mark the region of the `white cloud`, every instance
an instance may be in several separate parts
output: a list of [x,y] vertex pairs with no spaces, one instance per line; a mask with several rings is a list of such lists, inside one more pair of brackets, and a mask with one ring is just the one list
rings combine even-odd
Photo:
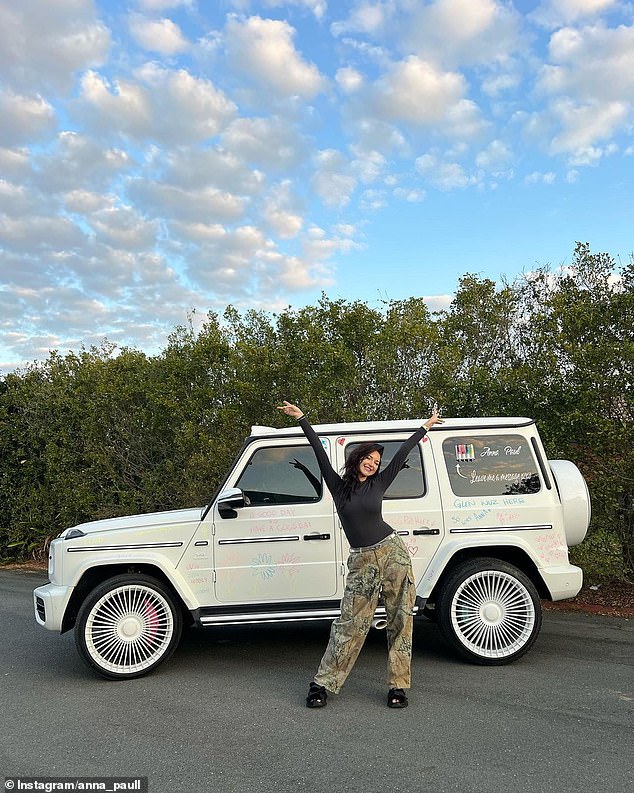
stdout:
[[388,164],[386,158],[379,152],[375,150],[366,150],[361,147],[353,146],[352,151],[355,156],[351,163],[351,170],[356,175],[360,182],[367,184],[374,182],[383,174],[386,169]]
[[245,209],[245,199],[227,192],[211,188],[204,188],[187,190],[159,181],[136,178],[129,181],[128,192],[133,200],[138,203],[145,213],[159,217],[179,219],[188,222],[214,223],[233,222],[241,218]]
[[628,116],[629,108],[624,102],[594,103],[579,105],[568,99],[563,98],[552,103],[552,112],[562,131],[553,138],[551,144],[551,152],[555,154],[566,153],[571,155],[574,164],[590,164],[602,156],[602,150],[596,147],[597,142],[609,140],[624,123]]
[[187,222],[175,221],[169,221],[168,224],[170,231],[175,238],[183,239],[184,241],[194,243],[198,245],[209,242],[213,242],[223,238],[227,232],[224,226],[218,223]]
[[[131,338],[145,350],[158,349],[173,326],[183,320],[186,309],[195,305],[200,296],[181,286],[173,272],[159,255],[148,253],[134,254],[105,246],[94,246],[49,256],[50,267],[35,267],[31,258],[12,256],[0,252],[0,268],[10,274],[7,285],[0,292],[0,326],[11,330],[3,334],[4,357],[12,355],[14,360],[7,359],[6,368],[11,368],[26,359],[46,356],[50,349],[78,349],[81,345],[100,344],[104,337],[130,344]],[[19,331],[13,333],[17,316]]]
[[17,90],[42,90],[43,86],[48,86],[56,90],[67,90],[71,86],[74,75],[85,68],[97,66],[104,62],[110,46],[110,33],[104,24],[95,17],[95,8],[92,0],[74,0],[70,2],[42,2],[38,0],[20,0],[20,2],[5,2],[0,5],[0,70]]
[[310,227],[303,241],[303,250],[306,259],[311,262],[322,262],[330,259],[339,252],[347,253],[353,250],[360,250],[362,246],[351,238],[351,234],[345,225],[336,228],[334,234],[329,236],[323,228],[315,225]]
[[34,180],[42,190],[53,192],[70,191],[74,189],[100,188],[112,177],[126,168],[130,163],[129,155],[122,149],[105,147],[94,138],[74,132],[66,131],[59,134],[53,144],[44,152],[35,154],[33,158],[35,166]]
[[509,57],[526,48],[526,42],[523,38],[519,15],[512,5],[494,0],[436,0],[428,4],[413,4],[411,16],[405,15],[402,20],[400,40],[405,51],[412,52],[432,61],[454,67],[458,65],[504,63]]
[[112,195],[104,195],[83,189],[76,189],[65,193],[63,197],[64,205],[68,212],[82,215],[96,212],[114,206],[116,202],[116,196]]
[[345,223],[337,223],[333,228],[333,232],[340,237],[352,238],[356,235],[358,231],[357,227],[353,224]]
[[418,188],[399,188],[394,189],[393,194],[396,198],[412,203],[419,203],[426,199],[426,192]]
[[455,138],[460,141],[469,141],[478,139],[486,132],[491,124],[483,118],[479,106],[472,100],[466,99],[462,99],[447,109],[445,121],[441,128],[444,133]]
[[357,180],[350,172],[350,168],[347,158],[339,151],[332,149],[318,151],[315,157],[315,172],[312,179],[312,186],[315,192],[327,207],[343,207],[349,204],[353,192],[356,188]]
[[282,240],[296,238],[303,226],[303,219],[299,211],[298,203],[293,195],[290,180],[286,180],[274,186],[264,198],[263,202],[262,217],[272,231]]
[[80,112],[98,129],[115,134],[119,133],[143,140],[156,140],[171,144],[181,144],[207,140],[220,132],[236,113],[236,106],[207,79],[195,77],[185,70],[172,71],[148,64],[137,72],[138,82],[120,80],[115,82],[113,91],[105,78],[92,71],[86,72],[81,82]]
[[233,121],[221,135],[222,144],[231,152],[241,159],[267,168],[285,170],[297,166],[307,155],[307,143],[286,120],[273,116],[268,118],[240,118]]
[[531,15],[537,22],[547,27],[556,27],[562,24],[566,24],[590,17],[596,16],[608,10],[616,5],[617,0],[542,0],[541,4]]
[[576,165],[597,163],[606,153],[604,147],[611,138],[628,131],[633,120],[634,94],[634,27],[621,26],[610,29],[600,24],[580,28],[564,27],[553,33],[549,43],[549,62],[542,67],[537,80],[538,97],[552,97],[547,105],[533,116],[531,124],[537,132],[542,127],[542,140],[548,139],[551,154],[567,154]]
[[634,27],[621,26],[611,29],[597,25],[580,29],[562,28],[551,36],[549,47],[550,63],[543,66],[537,86],[543,91],[552,94],[563,94],[584,100],[607,101],[634,101]]
[[516,88],[520,83],[521,79],[519,74],[511,72],[504,72],[502,73],[495,73],[484,79],[482,83],[482,89],[484,93],[492,97],[497,97],[504,92],[509,92]]
[[484,149],[476,155],[476,163],[477,167],[494,172],[498,172],[506,168],[512,162],[513,156],[512,151],[506,143],[496,138]]
[[351,33],[371,35],[377,35],[381,33],[392,14],[392,9],[389,4],[377,2],[359,2],[351,11],[349,17],[345,20],[334,22],[331,26],[331,31],[334,36],[340,36],[346,33]]
[[219,300],[257,301],[261,307],[271,308],[270,297],[276,298],[282,290],[297,290],[323,287],[329,283],[322,268],[316,264],[314,257],[306,255],[302,258],[287,254],[280,250],[274,241],[266,237],[261,230],[247,224],[219,235],[189,254],[187,258],[187,276],[201,288],[212,292]]
[[333,279],[329,277],[328,269],[316,266],[312,263],[305,261],[295,256],[281,258],[278,268],[279,280],[276,284],[276,278],[270,278],[270,292],[275,295],[278,291],[280,282],[287,290],[296,291],[327,287],[333,285]]
[[[0,249],[0,269],[3,285],[0,285],[0,295],[2,288],[16,294],[22,300],[38,294],[38,290],[47,279],[51,269],[48,261],[42,262],[37,255],[33,255],[29,252],[23,252],[18,249],[12,251],[8,245],[2,245]],[[0,324],[4,321],[0,313]]]
[[256,195],[262,191],[266,177],[262,171],[247,166],[243,159],[232,152],[217,147],[201,149],[197,146],[188,146],[169,151],[160,151],[157,155],[157,161],[165,165],[163,177],[164,182],[186,189],[195,189],[209,186],[232,193],[244,195]]
[[366,212],[375,212],[387,206],[387,194],[385,190],[373,189],[367,189],[361,193],[359,204],[361,209]]
[[335,77],[337,83],[345,93],[352,93],[358,90],[363,85],[364,79],[362,73],[351,67],[344,67],[337,70]]
[[39,95],[29,96],[14,93],[9,90],[0,90],[0,117],[3,121],[0,125],[0,144],[11,146],[22,143],[37,140],[51,133],[55,125],[55,114],[52,106]]
[[[393,124],[378,119],[361,115],[357,118],[353,118],[348,124],[349,128],[348,135],[354,141],[357,148],[368,151],[394,152],[407,157],[409,153],[409,146],[402,132]],[[361,112],[366,108],[359,108]]]
[[535,171],[525,177],[525,182],[531,184],[535,184],[539,183],[544,184],[553,184],[556,179],[556,175],[554,172],[550,172],[542,173],[544,172]]
[[391,50],[388,45],[384,46],[374,45],[359,39],[347,37],[343,37],[341,40],[342,47],[354,54],[362,61],[383,66],[391,62],[393,55]]
[[[179,301],[184,291],[171,267],[166,264],[162,256],[152,251],[136,251],[104,244],[103,239],[87,239],[84,247],[58,255],[56,259],[57,277],[53,282],[54,287],[60,275],[77,284],[85,294],[91,295],[110,304],[116,301],[122,313],[127,314],[129,310],[137,311],[141,317],[147,308],[146,302],[162,292],[166,304]],[[160,316],[163,306],[157,302],[148,316]]]
[[110,207],[102,208],[87,216],[87,220],[95,233],[104,244],[132,251],[140,251],[152,246],[156,240],[158,229],[157,221],[145,221],[137,211],[130,207]]
[[264,0],[266,7],[277,8],[282,8],[289,5],[295,5],[305,8],[309,11],[319,20],[323,19],[327,11],[327,0]]
[[455,296],[451,294],[441,294],[443,295],[423,296],[423,301],[431,312],[445,311],[449,309],[453,301]]
[[168,18],[163,18],[159,20],[149,19],[134,13],[130,18],[129,25],[131,34],[138,44],[146,50],[169,56],[185,51],[189,44],[178,25]]
[[417,158],[415,162],[416,167],[423,176],[428,179],[430,184],[444,191],[451,191],[455,189],[461,189],[477,183],[476,178],[467,174],[462,165],[458,163],[445,161],[441,159],[434,153],[428,153]]
[[0,147],[0,172],[11,178],[23,178],[28,174],[30,169],[29,158],[29,150],[22,148],[4,148]]
[[0,178],[0,213],[4,213],[11,216],[23,216],[32,212],[37,211],[38,202],[36,197],[23,185],[16,184]]
[[195,0],[136,0],[136,4],[142,9],[149,12],[162,12],[171,9],[182,7],[190,7],[194,5]]
[[432,64],[415,56],[411,56],[397,63],[374,84],[371,99],[372,104],[378,116],[386,121],[403,121],[418,125],[432,125],[444,121],[451,110],[462,98],[466,90],[466,82],[463,76],[455,72],[443,72]]
[[244,20],[234,16],[229,18],[226,28],[226,46],[229,62],[233,69],[246,77],[249,81],[266,89],[279,98],[298,97],[305,100],[313,97],[325,88],[326,83],[316,66],[304,60],[293,44],[294,30],[287,22],[262,18],[257,15]]
[[70,220],[65,217],[28,215],[17,218],[11,218],[6,215],[0,217],[0,238],[8,247],[21,252],[37,253],[43,250],[62,250],[79,246],[83,244],[84,236],[81,230]]

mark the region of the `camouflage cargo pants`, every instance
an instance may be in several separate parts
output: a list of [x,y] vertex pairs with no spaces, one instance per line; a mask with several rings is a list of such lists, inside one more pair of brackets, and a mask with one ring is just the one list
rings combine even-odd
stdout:
[[329,642],[314,680],[318,684],[335,693],[340,691],[359,654],[371,625],[380,594],[382,595],[386,611],[388,653],[387,684],[389,688],[410,688],[413,612],[416,593],[409,553],[399,535],[393,535],[376,548],[370,550],[352,551],[348,559],[348,575],[341,605],[341,616],[333,622]]

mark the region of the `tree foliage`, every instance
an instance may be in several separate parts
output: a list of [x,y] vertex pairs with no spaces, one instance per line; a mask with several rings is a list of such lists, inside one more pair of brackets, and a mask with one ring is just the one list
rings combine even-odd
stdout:
[[619,268],[608,254],[593,254],[587,244],[577,244],[571,266],[555,273],[544,267],[498,289],[493,281],[469,273],[461,278],[450,308],[432,315],[421,297],[390,302],[375,309],[362,301],[333,300],[324,295],[315,305],[274,314],[228,308],[222,317],[210,312],[196,331],[193,321],[174,330],[161,354],[154,356],[108,344],[63,356],[58,353],[0,379],[0,555],[5,558],[37,554],[62,528],[88,520],[131,513],[204,504],[223,477],[251,424],[281,424],[284,420],[274,409],[283,398],[300,403],[316,422],[410,418],[427,415],[435,399],[449,416],[524,415],[536,418],[550,458],[571,458],[583,471],[593,496],[593,520],[583,562],[606,575],[634,574],[634,261]]

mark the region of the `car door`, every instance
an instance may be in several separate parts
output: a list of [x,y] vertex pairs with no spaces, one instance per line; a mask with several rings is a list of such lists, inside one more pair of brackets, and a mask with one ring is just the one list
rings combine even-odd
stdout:
[[[213,536],[216,598],[223,603],[249,603],[288,602],[329,599],[336,595],[338,580],[334,507],[331,496],[323,483],[314,453],[308,444],[300,439],[263,439],[248,446],[224,487],[238,487],[244,492],[246,505],[230,514],[213,506]],[[325,438],[323,442],[328,452],[329,443]]]
[[[441,501],[431,446],[426,436],[410,453],[405,464],[387,491],[383,503],[383,515],[385,520],[402,538],[411,556],[414,575],[417,583],[421,580],[444,536],[444,525]],[[367,441],[379,442],[384,448],[381,461],[381,469],[385,468],[409,433],[387,434],[366,433],[349,437],[342,436],[337,439],[338,466],[342,467],[347,456],[355,445]]]

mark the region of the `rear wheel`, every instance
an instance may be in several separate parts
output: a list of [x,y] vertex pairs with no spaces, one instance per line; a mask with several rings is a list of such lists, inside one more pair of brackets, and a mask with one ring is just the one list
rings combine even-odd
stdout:
[[82,605],[77,618],[75,629],[75,640],[81,658],[102,676],[111,679],[129,679],[147,674],[168,658],[177,646],[182,630],[182,615],[172,593],[160,582],[149,576],[138,574],[126,574],[113,577],[93,590]]
[[520,570],[512,565],[497,559],[474,559],[461,564],[449,575],[442,588],[436,604],[437,619],[440,630],[449,643],[464,657],[474,663],[485,665],[500,665],[512,662],[525,653],[535,641],[541,627],[541,603],[535,587],[529,578]]

